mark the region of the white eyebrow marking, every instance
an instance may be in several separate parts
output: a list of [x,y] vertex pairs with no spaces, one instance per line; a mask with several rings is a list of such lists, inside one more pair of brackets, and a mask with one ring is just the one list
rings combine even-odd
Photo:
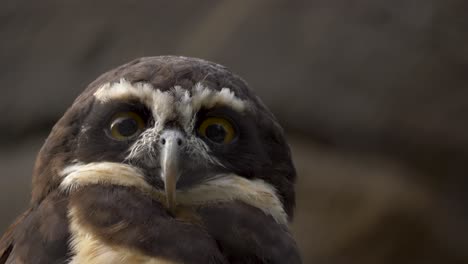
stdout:
[[107,83],[101,86],[94,94],[97,99],[102,102],[117,101],[121,101],[134,99],[138,100],[149,108],[153,113],[157,122],[159,121],[163,122],[169,118],[172,118],[175,113],[174,104],[174,98],[170,93],[161,91],[153,88],[149,83],[138,83],[132,84],[123,78],[119,82],[113,83]]
[[171,90],[163,92],[153,87],[148,83],[131,83],[122,78],[119,82],[113,83],[107,83],[101,86],[93,95],[101,102],[108,102],[112,100],[116,100],[137,99],[151,109],[157,114],[167,116],[173,113],[174,107],[183,108],[180,112],[187,113],[186,107],[190,105],[192,112],[197,111],[202,107],[211,108],[218,105],[227,106],[238,112],[243,112],[246,107],[246,102],[236,96],[234,92],[230,89],[226,87],[221,89],[220,91],[212,89],[200,83],[196,83],[190,96],[189,91],[184,91],[180,86],[176,86]]
[[194,88],[192,92],[192,106],[194,109],[196,111],[203,107],[211,108],[217,105],[221,105],[228,106],[235,110],[239,112],[244,112],[246,105],[244,101],[235,96],[234,92],[227,88],[223,88],[219,91],[210,89],[200,83],[196,83]]
[[94,94],[95,98],[101,102],[137,100],[150,109],[154,118],[154,126],[148,129],[140,135],[139,139],[133,144],[129,151],[128,160],[148,158],[155,159],[155,155],[147,155],[156,153],[154,149],[154,142],[158,141],[159,134],[163,129],[168,120],[176,120],[187,135],[187,140],[192,148],[193,158],[201,161],[207,161],[214,164],[222,165],[217,159],[208,153],[209,149],[205,142],[199,138],[193,133],[196,120],[196,114],[200,109],[205,108],[209,109],[218,106],[226,106],[240,113],[244,112],[248,106],[248,102],[237,97],[231,89],[227,88],[223,88],[220,90],[215,90],[203,85],[202,83],[196,83],[191,91],[184,89],[180,86],[176,86],[167,91],[162,91],[154,87],[148,83],[131,83],[124,79],[120,79],[119,82],[103,84]]

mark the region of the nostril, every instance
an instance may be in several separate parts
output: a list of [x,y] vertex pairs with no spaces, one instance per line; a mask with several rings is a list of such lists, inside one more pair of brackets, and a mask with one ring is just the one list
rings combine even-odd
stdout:
[[176,130],[175,131],[171,130],[169,130],[162,132],[159,136],[159,138],[156,143],[157,144],[162,148],[173,147],[181,148],[186,142],[185,136],[180,132]]

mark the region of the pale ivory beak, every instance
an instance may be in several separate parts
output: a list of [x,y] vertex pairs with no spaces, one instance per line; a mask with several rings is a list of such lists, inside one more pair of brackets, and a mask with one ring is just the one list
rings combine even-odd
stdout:
[[175,211],[176,203],[176,187],[180,174],[179,161],[180,163],[180,153],[185,141],[183,135],[180,131],[176,130],[167,130],[162,132],[160,139],[161,154],[160,158],[161,166],[161,176],[163,180],[165,189],[167,206],[170,211],[173,212]]

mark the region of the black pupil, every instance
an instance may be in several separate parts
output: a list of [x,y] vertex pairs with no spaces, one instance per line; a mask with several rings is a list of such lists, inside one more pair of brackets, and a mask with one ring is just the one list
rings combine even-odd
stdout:
[[116,127],[118,131],[122,136],[127,137],[133,136],[138,130],[138,124],[136,120],[132,118],[121,118],[123,119],[117,121],[116,124],[117,127]]
[[226,132],[226,131],[222,125],[215,124],[211,124],[213,125],[210,125],[206,128],[205,133],[206,137],[212,141],[219,143],[225,142],[224,141],[227,133]]

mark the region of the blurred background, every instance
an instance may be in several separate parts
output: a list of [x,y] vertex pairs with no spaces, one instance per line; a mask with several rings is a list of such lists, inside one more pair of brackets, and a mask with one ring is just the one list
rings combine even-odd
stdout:
[[468,42],[468,1],[459,0],[383,0],[237,1],[141,1],[119,0],[106,1],[2,0],[0,7],[0,233],[28,205],[31,173],[35,156],[51,128],[84,87],[100,74],[137,57],[172,54],[204,58],[225,65],[245,78],[277,116],[288,134],[299,175],[297,186],[297,210],[292,228],[302,252],[304,263],[468,263]]

